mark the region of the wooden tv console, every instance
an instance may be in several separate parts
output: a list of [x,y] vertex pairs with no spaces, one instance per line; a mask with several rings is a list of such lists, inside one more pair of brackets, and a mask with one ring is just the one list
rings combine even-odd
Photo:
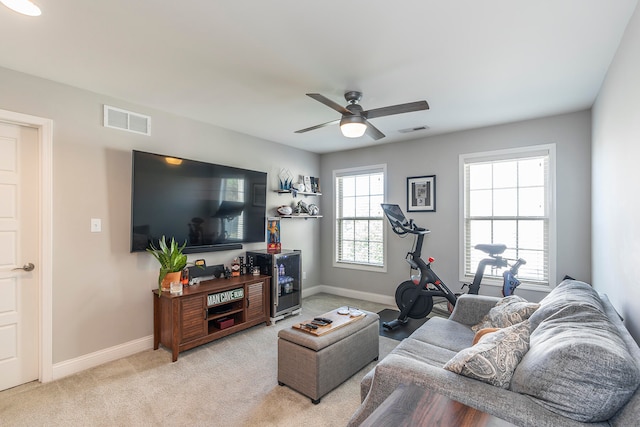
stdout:
[[153,291],[154,321],[154,350],[158,349],[160,344],[171,349],[174,363],[178,358],[178,353],[265,322],[267,326],[271,324],[269,309],[270,283],[271,277],[266,275],[256,276],[244,275],[238,277],[215,279],[184,287],[182,295],[173,295],[168,292],[162,292],[159,298],[157,289]]

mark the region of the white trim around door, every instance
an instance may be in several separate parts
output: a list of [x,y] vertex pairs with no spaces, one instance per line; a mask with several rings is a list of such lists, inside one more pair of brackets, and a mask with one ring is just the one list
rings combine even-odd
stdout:
[[39,382],[48,382],[53,380],[52,339],[52,221],[53,215],[52,211],[53,149],[53,120],[0,109],[0,121],[4,122],[38,129],[38,140],[40,155],[40,175],[39,180],[40,192],[39,197],[40,211],[39,215],[40,229],[39,243],[40,253],[39,279],[41,288],[39,293],[40,297],[39,306]]

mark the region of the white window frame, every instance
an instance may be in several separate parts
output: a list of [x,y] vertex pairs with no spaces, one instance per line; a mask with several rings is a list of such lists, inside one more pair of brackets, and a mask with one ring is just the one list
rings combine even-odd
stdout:
[[338,261],[337,235],[338,231],[337,224],[337,202],[338,192],[336,186],[336,179],[341,176],[358,175],[370,173],[378,173],[382,172],[384,181],[383,186],[383,203],[385,203],[387,198],[387,164],[374,165],[334,170],[332,183],[334,193],[332,209],[333,237],[333,267],[376,272],[387,272],[387,228],[384,223],[385,219],[383,213],[381,219],[383,223],[383,264],[382,266],[352,262]]
[[[519,288],[536,291],[548,291],[555,286],[556,276],[556,240],[557,236],[556,225],[556,144],[544,144],[540,145],[466,154],[459,155],[459,278],[461,282],[468,282],[473,279],[474,272],[465,275],[465,256],[466,232],[465,221],[466,203],[465,164],[487,161],[494,161],[532,157],[538,155],[548,155],[548,191],[547,195],[548,241],[548,283],[543,283],[523,280]],[[482,285],[502,286],[502,279],[484,276]]]

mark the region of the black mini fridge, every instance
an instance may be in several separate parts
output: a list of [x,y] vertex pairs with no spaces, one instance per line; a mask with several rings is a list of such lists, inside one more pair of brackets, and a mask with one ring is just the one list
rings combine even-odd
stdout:
[[247,263],[260,268],[260,274],[271,275],[271,311],[270,316],[275,321],[281,320],[286,316],[300,313],[301,309],[301,294],[302,288],[301,273],[302,269],[301,260],[301,251],[297,250],[286,250],[284,249],[277,253],[270,253],[266,250],[252,251],[246,251]]

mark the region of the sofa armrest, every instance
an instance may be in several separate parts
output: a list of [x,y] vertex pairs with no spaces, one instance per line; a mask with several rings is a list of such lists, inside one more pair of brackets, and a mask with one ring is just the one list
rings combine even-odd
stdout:
[[449,319],[468,326],[472,326],[480,322],[485,315],[491,310],[500,299],[501,298],[489,296],[468,294],[462,294],[458,299],[453,311],[449,318]]

